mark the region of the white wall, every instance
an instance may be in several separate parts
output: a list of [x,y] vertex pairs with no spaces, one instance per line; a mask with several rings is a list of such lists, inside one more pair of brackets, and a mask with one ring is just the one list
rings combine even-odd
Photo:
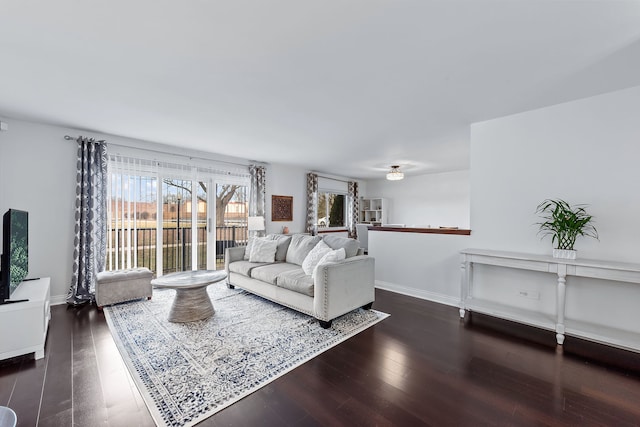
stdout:
[[[640,217],[640,168],[637,163],[640,156],[640,87],[628,89],[472,125],[471,130],[471,244],[475,247],[545,254],[551,254],[551,239],[540,240],[537,234],[535,208],[544,198],[562,198],[572,204],[585,203],[589,205],[588,210],[595,218],[601,241],[579,237],[576,246],[579,257],[640,263],[640,230],[637,225]],[[640,323],[640,314],[634,307],[640,299],[640,287],[602,281],[571,279],[567,283],[567,315],[580,320],[593,320],[595,315],[611,326],[630,328]],[[552,303],[555,299],[554,278],[521,272],[506,272],[490,268],[475,274],[476,292],[485,297],[519,305]],[[540,303],[519,299],[516,295],[519,288],[541,290]]]
[[[369,254],[376,258],[376,287],[455,306],[459,303],[460,261],[459,251],[469,246],[469,236],[370,231],[368,235],[369,243]],[[365,197],[382,197],[386,199],[387,223],[404,224],[410,227],[424,227],[455,226],[467,230],[470,225],[470,195],[469,170],[451,172],[413,176],[406,175],[402,181],[389,181],[385,179],[369,180],[361,194]]]
[[405,224],[409,226],[424,227],[455,226],[465,229],[469,229],[470,219],[470,195],[469,170],[414,176],[406,176],[404,180],[398,181],[389,181],[385,179],[367,181],[366,197],[384,197],[387,201],[387,222]]
[[370,231],[368,233],[369,245],[369,254],[375,258],[376,271],[376,286],[385,289],[450,305],[458,305],[459,301],[460,265],[460,251],[469,246],[469,236],[385,231]]
[[70,284],[72,267],[76,165],[76,144],[63,139],[64,134],[72,131],[62,128],[2,118],[9,126],[9,130],[0,133],[0,213],[10,208],[25,210],[29,213],[29,277],[51,277],[51,296],[65,296]]
[[[306,175],[310,170],[289,165],[275,164],[271,164],[267,166],[266,189],[266,233],[281,233],[284,226],[288,227],[290,233],[300,233],[305,232],[306,224]],[[271,211],[272,195],[293,196],[293,221],[279,222],[271,222]],[[347,191],[347,182],[354,179],[348,177],[332,175],[320,174],[335,179],[319,178],[319,188],[327,190]],[[359,189],[363,184],[360,180],[359,182]]]
[[551,253],[551,240],[539,240],[535,223],[540,220],[535,214],[536,206],[546,198],[561,198],[571,203],[585,203],[589,205],[588,212],[594,215],[601,240],[579,239],[576,246],[580,257],[635,262],[640,262],[640,230],[637,226],[640,215],[640,199],[637,195],[640,178],[638,163],[640,156],[640,87],[612,93],[472,125],[471,132],[471,224],[474,230],[473,244],[487,248],[525,251],[537,253]]
[[[267,166],[266,177],[266,233],[281,233],[284,226],[288,227],[290,233],[303,232],[305,228],[306,220],[306,175],[308,170],[287,165],[275,164],[271,164]],[[289,196],[293,196],[293,221],[279,222],[272,222],[271,217],[272,195]]]
[[[640,230],[637,225],[640,214],[640,168],[637,160],[640,156],[640,87],[630,89],[475,124],[471,128],[470,211],[471,236],[435,236],[380,232],[370,233],[370,253],[375,256],[378,285],[400,292],[450,304],[459,296],[459,250],[468,247],[550,254],[552,246],[549,239],[541,241],[537,234],[535,207],[545,198],[562,198],[572,203],[587,203],[596,220],[600,241],[583,238],[577,242],[579,257],[640,263]],[[567,282],[567,317],[600,323],[634,331],[640,323],[640,312],[634,308],[640,300],[640,286],[615,282],[569,278]],[[553,275],[492,267],[478,266],[474,273],[474,294],[478,297],[548,313],[555,313],[555,279]],[[394,200],[389,222],[409,223],[422,221],[402,216],[405,209],[397,209],[409,195],[426,193],[422,189],[436,183],[433,176],[406,178],[407,187],[395,187],[396,182],[368,181],[367,196],[381,196]],[[537,291],[540,297],[534,300],[518,296],[520,290]],[[451,182],[465,182],[464,172],[450,174]]]

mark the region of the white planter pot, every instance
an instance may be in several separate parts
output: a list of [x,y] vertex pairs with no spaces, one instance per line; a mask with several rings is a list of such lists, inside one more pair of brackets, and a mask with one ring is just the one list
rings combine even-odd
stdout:
[[567,259],[576,259],[577,251],[573,250],[559,249],[555,249],[554,247],[553,252],[553,256],[554,258]]

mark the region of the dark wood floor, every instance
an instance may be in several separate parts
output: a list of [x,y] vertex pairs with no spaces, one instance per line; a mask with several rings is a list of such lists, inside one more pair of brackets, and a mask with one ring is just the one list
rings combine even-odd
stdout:
[[[458,309],[379,290],[374,308],[390,313],[391,317],[310,361],[260,390],[203,422],[203,426],[347,426],[549,425],[592,425],[623,426],[640,425],[640,355],[567,337],[564,348],[556,348],[552,333],[474,314],[464,322],[459,320]],[[115,347],[103,315],[92,306],[76,309],[55,305],[43,360],[21,358],[0,364],[0,404],[13,408],[19,417],[19,426],[152,426],[153,422]]]

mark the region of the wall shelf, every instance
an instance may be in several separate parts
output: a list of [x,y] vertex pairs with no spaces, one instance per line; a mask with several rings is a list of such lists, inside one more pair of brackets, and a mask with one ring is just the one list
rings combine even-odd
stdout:
[[360,223],[363,223],[375,225],[380,225],[387,223],[386,202],[385,198],[361,198],[359,202],[359,213],[360,211],[359,219]]
[[473,311],[516,322],[521,323],[540,328],[555,331],[556,323],[554,317],[546,314],[534,311],[511,306],[486,300],[471,298],[466,301],[465,306],[465,310]]

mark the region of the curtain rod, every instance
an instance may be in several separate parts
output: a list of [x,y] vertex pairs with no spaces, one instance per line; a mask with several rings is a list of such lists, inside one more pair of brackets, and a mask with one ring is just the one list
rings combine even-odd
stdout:
[[321,175],[317,174],[318,177],[321,178],[332,180],[340,182],[348,183],[353,181],[349,181],[335,178]]
[[[65,135],[64,138],[66,140],[70,140],[77,141],[78,138],[74,138],[68,135]],[[105,140],[98,140],[98,142],[105,142]]]
[[[188,155],[153,149],[132,147],[115,143],[107,143],[111,146],[126,148],[131,148],[139,150],[153,152],[155,153],[169,155],[187,158],[191,160],[195,159],[228,164],[236,166],[241,166],[246,167],[250,165],[221,160],[215,160],[208,158],[196,156],[190,156]],[[64,137],[65,140],[71,140],[75,141],[78,139],[72,137],[66,134]],[[251,164],[255,163],[260,164],[267,164],[262,162],[257,162],[252,161]],[[105,140],[99,140],[99,142],[105,142]]]

